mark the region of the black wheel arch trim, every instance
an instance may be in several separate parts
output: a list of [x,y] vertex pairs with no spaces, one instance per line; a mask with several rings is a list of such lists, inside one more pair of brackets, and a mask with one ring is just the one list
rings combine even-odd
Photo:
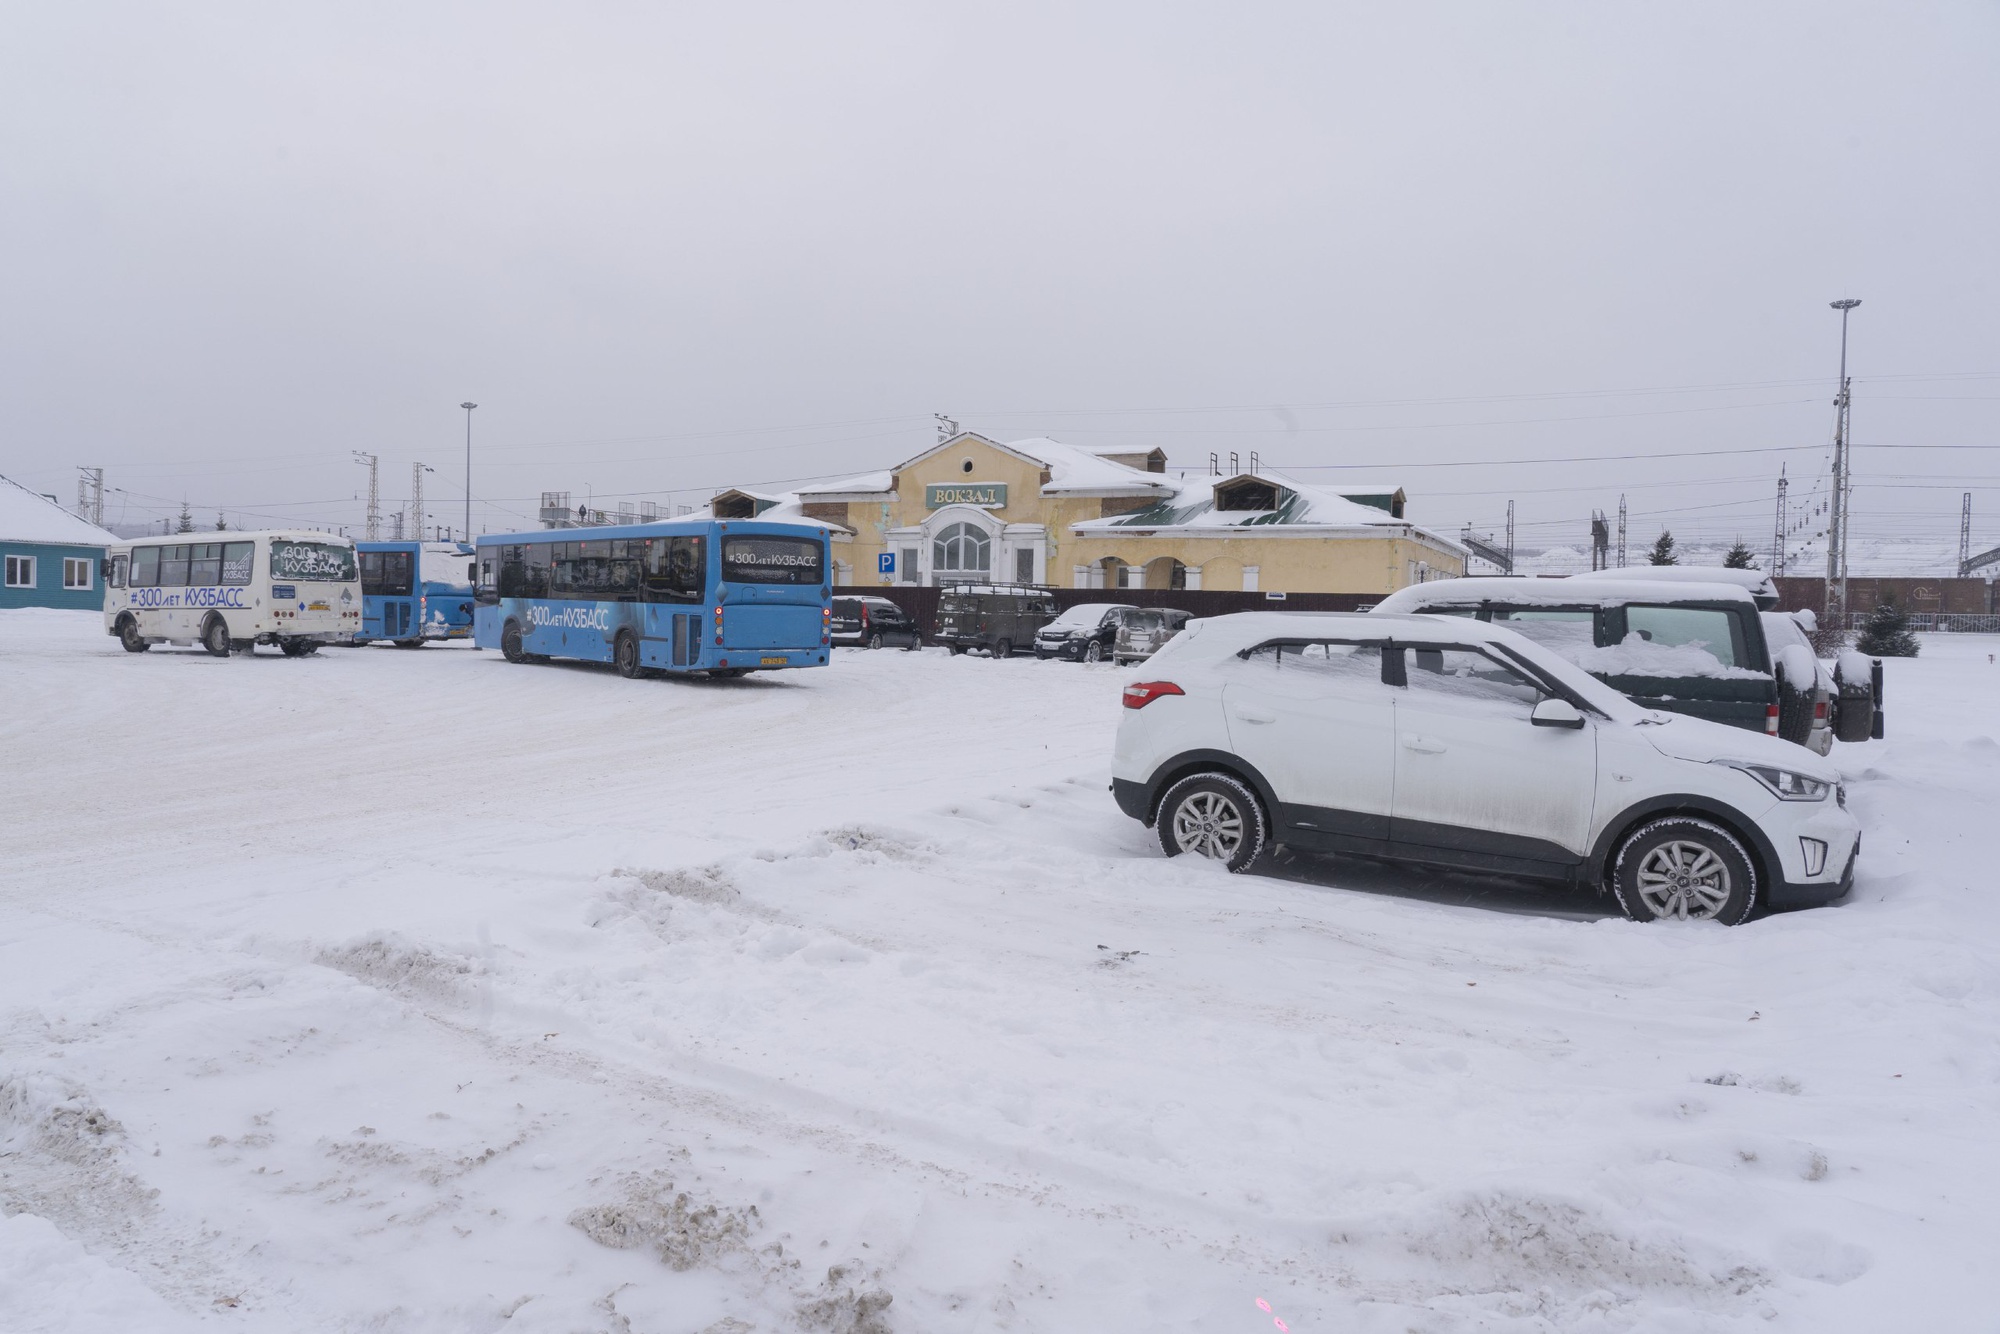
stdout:
[[[1172,783],[1194,772],[1211,769],[1229,772],[1247,782],[1263,805],[1266,822],[1272,838],[1276,835],[1275,817],[1280,808],[1271,785],[1256,768],[1231,752],[1209,749],[1198,749],[1180,753],[1161,763],[1142,784],[1135,784],[1144,803],[1138,803],[1143,813],[1138,816],[1148,828],[1156,823],[1160,798]],[[1114,792],[1120,785],[1114,780]]]
[[1678,793],[1652,797],[1628,806],[1604,826],[1586,864],[1593,880],[1600,888],[1608,888],[1607,874],[1612,856],[1635,826],[1655,816],[1680,814],[1707,818],[1718,822],[1747,845],[1760,864],[1753,868],[1759,875],[1759,896],[1768,895],[1773,887],[1785,885],[1783,860],[1758,823],[1737,809],[1715,799],[1694,794]]

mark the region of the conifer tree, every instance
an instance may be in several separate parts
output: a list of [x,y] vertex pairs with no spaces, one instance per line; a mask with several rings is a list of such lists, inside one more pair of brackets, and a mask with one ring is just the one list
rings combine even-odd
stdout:
[[1754,570],[1758,568],[1754,560],[1754,554],[1740,536],[1724,558],[1723,568]]
[[1675,541],[1670,531],[1664,529],[1655,542],[1649,555],[1649,563],[1654,566],[1670,566],[1679,564],[1675,548]]
[[1916,657],[1921,645],[1909,628],[1907,615],[1890,600],[1883,600],[1869,613],[1857,638],[1856,649],[1863,654],[1878,657]]

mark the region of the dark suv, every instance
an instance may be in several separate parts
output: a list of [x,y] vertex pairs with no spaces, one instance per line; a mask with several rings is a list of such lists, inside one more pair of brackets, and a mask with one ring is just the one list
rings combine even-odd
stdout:
[[904,613],[898,604],[886,598],[862,596],[835,597],[832,601],[829,625],[831,642],[836,645],[861,646],[876,650],[897,644],[907,650],[921,647],[923,640],[922,628]]
[[1481,577],[1443,580],[1408,586],[1372,608],[1379,613],[1460,615],[1506,627],[1552,650],[1645,707],[1689,715],[1778,736],[1780,692],[1758,608],[1751,593],[1734,583],[1584,577],[1560,578]]
[[1129,604],[1074,604],[1037,631],[1034,641],[1034,650],[1038,659],[1060,658],[1073,661],[1097,662],[1112,656],[1116,636],[1123,617],[1138,610]]

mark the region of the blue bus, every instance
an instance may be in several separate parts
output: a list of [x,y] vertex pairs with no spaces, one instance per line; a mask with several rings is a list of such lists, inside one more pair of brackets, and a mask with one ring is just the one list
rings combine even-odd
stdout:
[[457,542],[363,541],[355,543],[363,595],[362,631],[352,641],[359,645],[386,639],[400,648],[419,648],[432,639],[469,639],[473,633],[472,547]]
[[733,677],[756,671],[828,664],[832,564],[825,528],[785,522],[688,519],[645,524],[479,536],[475,562],[475,642],[482,648],[498,648],[510,663],[561,657],[611,663],[627,678],[666,673]]

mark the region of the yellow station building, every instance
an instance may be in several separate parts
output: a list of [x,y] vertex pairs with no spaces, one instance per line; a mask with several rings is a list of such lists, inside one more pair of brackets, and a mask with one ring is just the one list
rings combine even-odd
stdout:
[[1090,588],[1170,588],[1385,594],[1411,583],[1463,574],[1468,552],[1457,543],[1407,521],[1403,491],[1392,486],[1323,488],[1264,470],[1230,475],[1170,475],[1161,450],[1091,449],[1043,438],[1003,443],[966,431],[887,471],[806,487],[782,497],[732,489],[716,496],[710,505],[717,518],[805,516],[823,521],[833,529],[837,585],[937,584],[965,578]]

